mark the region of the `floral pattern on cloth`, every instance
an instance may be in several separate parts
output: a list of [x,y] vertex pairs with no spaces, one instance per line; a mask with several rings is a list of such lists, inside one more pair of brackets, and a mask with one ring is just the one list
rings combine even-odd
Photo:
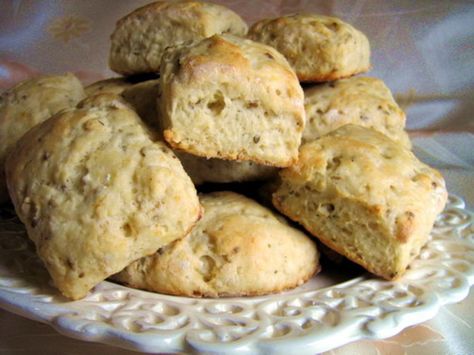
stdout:
[[75,16],[68,16],[55,19],[48,28],[48,31],[55,39],[63,41],[64,43],[68,43],[72,38],[79,38],[83,34],[90,31],[91,26],[89,20]]

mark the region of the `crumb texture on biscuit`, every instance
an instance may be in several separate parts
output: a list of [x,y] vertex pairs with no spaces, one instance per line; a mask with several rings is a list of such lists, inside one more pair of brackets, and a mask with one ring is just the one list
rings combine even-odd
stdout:
[[[207,182],[214,183],[223,183],[240,182],[264,180],[274,176],[277,172],[277,168],[272,167],[259,164],[249,161],[238,162],[219,159],[208,159],[179,151],[175,151],[176,156],[179,158],[186,172],[190,177],[195,185],[200,185]],[[162,120],[158,106],[161,99],[161,92],[159,82],[159,78],[138,83],[124,90],[122,96],[135,110],[147,125],[161,136],[163,127]]]
[[104,94],[88,98],[79,104],[77,109],[56,115],[28,132],[19,142],[14,152],[7,160],[6,169],[8,186],[17,212],[55,284],[64,295],[73,299],[83,298],[90,289],[107,277],[119,271],[138,258],[151,254],[164,245],[184,236],[199,217],[200,206],[195,188],[176,157],[168,147],[149,132],[138,117],[119,96]]
[[443,209],[447,199],[447,194],[444,180],[440,173],[419,161],[414,154],[376,131],[355,125],[346,125],[312,142],[302,146],[298,163],[280,172],[281,183],[273,195],[273,203],[282,213],[301,224],[312,234],[325,244],[373,273],[388,279],[394,279],[401,275],[426,242],[436,217]]
[[119,274],[114,276],[115,280],[125,283],[131,286],[168,294],[196,297],[211,297],[257,295],[280,291],[300,285],[312,276],[319,268],[319,255],[314,242],[302,232],[288,225],[284,219],[268,209],[241,195],[231,192],[217,192],[200,196],[204,211],[203,217],[186,237],[160,249],[155,255],[141,259],[132,264]]
[[8,194],[6,186],[4,171],[4,166],[6,157],[17,141],[31,128],[44,121],[61,110],[72,108],[85,96],[84,90],[80,81],[72,74],[69,73],[64,75],[42,76],[27,80],[4,92],[0,96],[0,203],[8,200]]
[[226,33],[243,36],[247,33],[247,25],[235,12],[221,5],[196,1],[182,1],[178,2],[164,1],[157,1],[135,10],[118,21],[111,37],[111,47],[109,57],[109,66],[113,71],[126,75],[148,73],[155,73],[160,71],[160,60],[166,48],[204,39],[215,34]]
[[196,44],[169,51],[163,56],[161,75],[162,98],[161,103],[165,139],[174,147],[192,154],[209,158],[218,158],[230,160],[248,160],[263,164],[283,167],[288,166],[296,160],[305,122],[304,101],[304,94],[294,73],[283,56],[271,47],[252,41],[228,35],[224,36],[215,35]]
[[263,19],[251,26],[248,34],[249,38],[269,45],[275,48],[286,57],[296,73],[300,81],[317,82],[335,80],[368,71],[370,67],[370,48],[368,39],[364,34],[349,24],[337,18],[312,14],[295,14],[269,19]]
[[406,120],[405,114],[395,101],[390,90],[380,79],[369,77],[353,77],[311,87],[305,90],[305,107],[307,120],[302,140],[305,144],[346,124],[355,124],[376,130],[384,134],[393,140],[410,149],[411,143],[407,134],[404,129]]

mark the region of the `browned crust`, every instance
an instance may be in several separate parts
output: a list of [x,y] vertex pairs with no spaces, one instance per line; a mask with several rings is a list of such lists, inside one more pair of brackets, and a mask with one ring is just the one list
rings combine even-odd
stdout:
[[413,212],[409,211],[405,211],[405,213],[397,217],[395,222],[396,228],[395,236],[398,241],[402,243],[407,243],[411,236],[412,236],[415,229],[415,216]]
[[370,71],[373,67],[369,66],[356,71],[354,71],[349,73],[345,72],[336,71],[325,74],[318,74],[314,73],[312,74],[307,74],[296,71],[296,74],[300,82],[309,83],[315,83],[331,81],[347,78]]
[[312,230],[302,223],[300,219],[296,216],[290,213],[281,205],[278,196],[277,198],[274,193],[272,200],[274,206],[278,210],[284,215],[292,220],[301,224],[312,236],[316,238],[325,245],[331,249],[344,256],[348,259],[357,264],[361,266],[368,271],[389,281],[397,279],[407,270],[405,269],[401,270],[397,270],[396,272],[388,274],[375,270],[364,262],[364,261],[357,258],[353,255],[349,255],[340,247],[332,242],[331,242],[330,238],[325,238],[323,234]]
[[203,8],[206,6],[214,6],[228,11],[235,12],[230,9],[224,6],[223,5],[198,1],[186,0],[184,1],[179,1],[175,2],[171,1],[156,1],[137,8],[131,12],[119,19],[116,23],[116,28],[122,25],[122,23],[126,21],[130,18],[137,17],[143,14],[148,13],[158,13],[162,11],[165,11],[170,8],[175,9],[179,11],[186,7],[191,8],[198,9]]
[[164,139],[173,149],[181,151],[197,156],[209,159],[212,158],[217,158],[225,160],[236,161],[252,161],[262,165],[272,166],[280,168],[283,168],[291,166],[298,161],[298,156],[288,159],[287,161],[280,163],[275,163],[274,161],[266,160],[255,158],[250,159],[247,155],[240,152],[233,154],[224,154],[221,152],[217,152],[215,151],[210,154],[205,154],[175,140],[173,131],[169,129],[165,129],[163,132]]

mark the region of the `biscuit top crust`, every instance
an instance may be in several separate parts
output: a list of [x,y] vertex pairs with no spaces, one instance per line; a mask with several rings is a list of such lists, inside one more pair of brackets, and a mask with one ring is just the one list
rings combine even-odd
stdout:
[[[365,205],[373,207],[375,213],[386,218],[393,227],[393,235],[403,243],[411,234],[410,223],[425,223],[424,219],[418,216],[434,216],[441,212],[446,202],[447,194],[444,179],[438,171],[419,161],[411,151],[397,144],[379,132],[359,126],[348,124],[316,140],[301,147],[299,161],[293,166],[280,172],[281,178],[295,186],[307,185],[317,191],[324,191],[325,195],[358,200]],[[413,215],[417,215],[416,220]]]
[[199,26],[195,28],[201,30],[207,38],[218,32],[212,30],[222,29],[223,23],[215,21],[228,21],[222,33],[230,33],[238,35],[245,35],[248,30],[246,23],[242,21],[241,17],[236,13],[227,7],[217,4],[199,1],[183,1],[158,1],[148,4],[136,9],[127,15],[117,21],[117,27],[122,26],[130,21],[138,19],[143,21],[145,16],[153,16],[161,13],[166,13],[172,20],[185,22],[189,20],[190,22],[198,20],[197,23],[189,23],[190,26]]
[[85,97],[84,90],[81,83],[73,74],[68,73],[64,75],[48,76],[43,76],[27,80],[4,92],[0,96],[0,154],[4,154],[10,146],[32,127],[45,120],[60,111],[67,108],[72,108]]
[[132,74],[158,72],[162,54],[167,47],[181,44],[187,42],[197,41],[221,33],[228,33],[240,36],[244,36],[247,32],[248,28],[245,22],[235,12],[221,5],[196,1],[183,1],[175,2],[159,1],[144,6],[135,10],[118,21],[115,30],[111,36],[112,44],[109,63],[112,70],[124,74]]
[[394,99],[390,90],[381,79],[370,77],[361,77],[360,76],[317,85],[305,90],[305,107],[307,118],[307,122],[303,136],[303,143],[309,142],[339,127],[350,123],[359,125],[376,130],[384,134],[408,148],[412,147],[408,137],[404,130],[406,118],[404,111],[400,108]]
[[6,188],[4,174],[4,166],[6,157],[8,153],[19,139],[31,128],[42,122],[63,109],[73,108],[78,102],[84,98],[85,94],[81,82],[72,74],[68,73],[64,75],[46,76],[42,76],[27,80],[20,83],[0,95],[0,203],[9,199]]
[[[174,64],[171,70],[163,71],[163,75],[172,73],[178,80],[188,83],[192,80],[211,75],[219,75],[223,73],[238,75],[251,71],[253,75],[260,76],[271,81],[295,80],[296,76],[284,56],[270,46],[250,40],[231,35],[215,35],[196,44],[179,48],[170,48],[161,63],[165,68],[170,64]],[[292,89],[300,93],[301,89],[298,84]],[[171,58],[180,61],[172,63]]]
[[88,290],[107,277],[119,271],[138,258],[152,253],[162,246],[185,235],[200,215],[200,207],[195,188],[172,151],[146,128],[134,111],[118,96],[109,93],[90,97],[81,102],[76,109],[60,113],[32,129],[19,141],[13,154],[7,159],[6,170],[8,186],[18,215],[25,226],[54,282],[63,294],[74,299],[84,297]]
[[[161,82],[164,97],[177,97],[182,96],[179,87],[190,87],[202,81],[220,83],[230,90],[234,87],[235,95],[239,90],[243,93],[250,92],[259,96],[260,105],[270,112],[276,112],[291,115],[295,118],[295,131],[299,133],[303,131],[305,123],[304,102],[304,93],[294,72],[283,55],[273,48],[264,44],[230,35],[215,35],[191,46],[181,47],[177,49],[170,48],[163,57]],[[169,101],[163,100],[161,104],[164,112],[173,113],[176,109],[177,101]],[[167,119],[170,115],[164,115],[164,127],[170,126]],[[254,107],[249,102],[249,108]]]
[[349,76],[369,70],[370,66],[370,46],[367,37],[361,32],[349,24],[337,18],[313,14],[294,14],[275,18],[261,20],[252,25],[248,34],[249,38],[272,46],[281,52],[288,60],[297,73],[298,77],[301,81],[327,81]]

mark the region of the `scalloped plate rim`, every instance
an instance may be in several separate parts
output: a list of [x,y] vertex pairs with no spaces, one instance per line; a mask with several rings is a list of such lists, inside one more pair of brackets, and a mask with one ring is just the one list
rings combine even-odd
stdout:
[[[446,304],[458,302],[466,298],[474,281],[474,275],[467,275],[453,270],[453,274],[459,273],[461,284],[453,290],[432,293],[429,302],[410,311],[405,309],[394,312],[386,321],[394,321],[394,326],[382,328],[383,332],[369,329],[364,333],[357,327],[345,327],[335,330],[323,339],[313,331],[297,337],[261,338],[251,341],[224,342],[203,344],[192,342],[187,331],[183,333],[182,328],[174,329],[174,338],[183,338],[179,340],[174,340],[174,345],[152,332],[133,333],[104,322],[96,324],[90,323],[85,325],[85,330],[77,328],[82,321],[72,317],[83,300],[61,303],[45,303],[36,295],[26,292],[9,290],[0,285],[0,307],[26,318],[47,324],[63,335],[81,340],[101,343],[136,351],[152,352],[163,351],[182,351],[194,345],[196,350],[222,353],[239,349],[243,352],[269,352],[284,353],[291,349],[300,353],[310,353],[327,351],[359,339],[380,339],[390,337],[408,327],[434,318],[441,308]],[[365,274],[338,284],[315,290],[306,290],[296,293],[245,298],[199,299],[156,294],[140,290],[135,290],[105,281],[98,286],[99,289],[112,287],[139,295],[147,295],[151,298],[180,305],[186,307],[198,304],[202,305],[237,302],[254,306],[270,301],[274,299],[284,301],[293,296],[303,296],[310,293],[321,294],[326,291],[359,285],[365,282],[389,283],[385,281],[371,278]],[[451,204],[447,209],[460,209],[470,217],[467,225],[472,225],[472,212],[466,209],[462,199],[450,194]],[[335,337],[338,341],[334,342]]]

